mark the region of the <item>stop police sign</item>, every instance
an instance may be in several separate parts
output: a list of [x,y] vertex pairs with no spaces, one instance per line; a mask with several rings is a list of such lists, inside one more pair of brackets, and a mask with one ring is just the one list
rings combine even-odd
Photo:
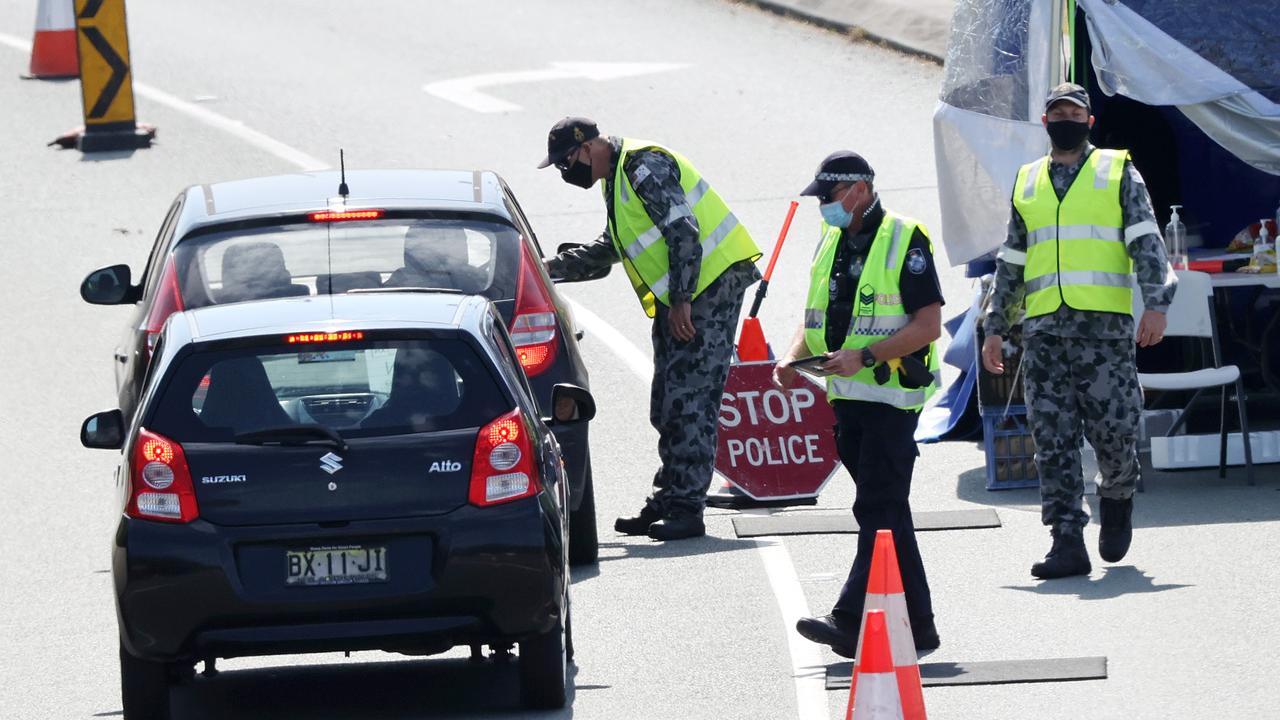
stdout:
[[773,361],[732,364],[722,396],[717,445],[716,470],[732,484],[755,500],[815,498],[840,464],[834,438],[835,417],[825,397],[825,390],[807,375],[800,373],[794,386],[781,391],[772,384]]

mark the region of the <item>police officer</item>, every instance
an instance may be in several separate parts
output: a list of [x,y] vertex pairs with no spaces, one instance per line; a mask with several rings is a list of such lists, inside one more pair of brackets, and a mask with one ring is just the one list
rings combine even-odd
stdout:
[[703,512],[714,466],[719,407],[733,349],[733,337],[746,288],[760,278],[753,261],[762,255],[748,233],[718,194],[683,155],[653,142],[601,136],[593,120],[570,116],[552,126],[548,139],[548,155],[539,167],[556,166],[565,182],[587,189],[602,179],[607,218],[605,230],[595,242],[564,251],[545,263],[551,276],[570,281],[585,278],[620,260],[647,316],[652,318],[654,373],[651,389],[650,421],[659,434],[658,450],[661,463],[645,505],[636,516],[616,520],[615,529],[621,533],[670,540],[705,535]]
[[[934,623],[930,592],[915,536],[909,501],[913,467],[918,453],[914,435],[921,408],[937,388],[938,357],[933,342],[940,336],[942,296],[927,231],[918,221],[885,210],[875,190],[873,168],[857,153],[843,151],[827,156],[802,194],[818,197],[823,218],[821,240],[813,262],[804,323],[774,371],[774,382],[782,388],[793,384],[796,371],[787,363],[810,355],[825,355],[827,396],[837,416],[836,437],[840,458],[854,480],[856,491],[853,513],[860,528],[857,550],[849,576],[830,615],[798,620],[796,630],[806,639],[829,646],[839,655],[854,658],[877,529],[893,531],[916,648],[935,649],[940,643]],[[911,357],[927,379],[911,383],[897,372],[889,372],[888,361]]]
[[1089,518],[1082,505],[1083,483],[1080,454],[1082,431],[1096,452],[1101,473],[1099,555],[1109,563],[1123,559],[1132,541],[1132,499],[1140,472],[1136,443],[1142,400],[1135,364],[1135,333],[1132,311],[1132,280],[1135,272],[1146,308],[1136,331],[1137,345],[1148,346],[1161,341],[1175,286],[1144,182],[1125,151],[1097,149],[1087,141],[1094,119],[1086,90],[1068,82],[1050,91],[1042,118],[1052,144],[1051,154],[1021,167],[1015,183],[1007,238],[999,253],[993,297],[984,325],[983,364],[991,373],[1003,373],[1002,343],[1016,315],[1025,307],[1023,384],[1041,484],[1042,522],[1050,527],[1053,545],[1043,561],[1032,564],[1031,575],[1044,579],[1088,574],[1092,568],[1082,535]]

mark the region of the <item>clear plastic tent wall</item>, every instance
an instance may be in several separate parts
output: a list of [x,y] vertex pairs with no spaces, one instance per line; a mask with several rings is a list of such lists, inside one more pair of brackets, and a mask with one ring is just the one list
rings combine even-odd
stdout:
[[[939,104],[933,119],[944,247],[951,265],[960,265],[995,251],[1005,237],[1012,186],[1018,167],[1048,151],[1047,139],[1039,122],[1040,102],[1052,85],[1065,80],[1070,62],[1069,19],[1072,4],[1066,0],[957,0]],[[1280,175],[1280,54],[1277,43],[1280,0],[1075,0],[1084,11],[1093,50],[1090,60],[1103,93],[1123,95],[1150,106],[1175,106],[1204,133],[1240,159],[1265,172]]]
[[1039,120],[1041,100],[1062,75],[1066,2],[1062,0],[957,0],[945,66],[945,74],[939,103],[934,116],[935,149],[945,250],[950,263],[957,266],[990,253],[1004,241],[1012,186],[1019,166],[1047,152],[1047,139]]

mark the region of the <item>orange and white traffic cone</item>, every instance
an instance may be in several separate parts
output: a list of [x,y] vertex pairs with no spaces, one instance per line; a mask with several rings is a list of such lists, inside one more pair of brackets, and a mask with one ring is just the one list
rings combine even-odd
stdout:
[[892,530],[877,530],[867,588],[860,636],[867,631],[869,613],[883,610],[891,649],[892,659],[905,720],[925,720],[926,716],[915,644],[906,605],[904,590]]
[[886,626],[886,614],[884,610],[876,609],[864,612],[863,633],[852,676],[850,693],[845,719],[850,720],[906,720],[899,690],[891,647],[890,634]]
[[38,8],[28,77],[49,79],[58,78],[73,78],[79,75],[76,25],[73,0],[40,0]]

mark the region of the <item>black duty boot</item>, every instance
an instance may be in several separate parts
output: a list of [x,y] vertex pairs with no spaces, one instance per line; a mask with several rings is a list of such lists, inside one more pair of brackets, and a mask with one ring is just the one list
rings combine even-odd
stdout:
[[639,536],[647,535],[651,525],[661,519],[661,513],[647,504],[636,516],[615,519],[615,531],[621,534]]
[[935,625],[932,619],[919,623],[911,622],[911,628],[914,640],[915,649],[918,651],[935,650],[940,646],[940,638]]
[[667,541],[705,536],[705,524],[701,517],[693,515],[681,515],[677,516],[664,517],[650,525],[647,535],[654,540]]
[[803,637],[812,642],[829,646],[836,654],[849,659],[855,658],[858,644],[858,624],[843,621],[834,615],[827,615],[819,617],[804,617],[797,621],[796,630]]
[[1081,532],[1065,533],[1056,530],[1052,530],[1053,540],[1052,547],[1043,561],[1033,564],[1030,574],[1041,579],[1054,579],[1080,575],[1088,575],[1091,571],[1091,565]]
[[1115,563],[1124,558],[1130,546],[1132,538],[1132,524],[1131,520],[1133,505],[1132,498],[1122,500],[1105,498],[1100,498],[1100,517],[1101,529],[1099,535],[1099,554],[1104,561]]

